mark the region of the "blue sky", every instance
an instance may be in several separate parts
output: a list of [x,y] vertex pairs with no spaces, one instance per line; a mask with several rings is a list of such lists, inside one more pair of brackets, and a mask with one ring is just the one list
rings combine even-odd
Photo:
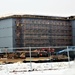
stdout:
[[8,15],[15,14],[27,14],[42,15],[57,16],[70,16],[74,15],[75,17],[75,0],[0,0],[0,16]]

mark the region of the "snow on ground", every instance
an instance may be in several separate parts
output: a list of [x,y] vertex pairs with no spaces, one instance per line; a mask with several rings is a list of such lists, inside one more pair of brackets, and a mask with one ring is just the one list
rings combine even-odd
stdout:
[[[69,62],[54,62],[50,63],[52,62],[48,63],[50,62],[46,63],[30,63],[32,64],[28,63],[20,63],[20,62],[12,64],[4,64],[0,65],[0,75],[75,75],[75,71],[74,73],[75,69],[75,61],[71,61]],[[31,71],[32,70],[34,71]]]

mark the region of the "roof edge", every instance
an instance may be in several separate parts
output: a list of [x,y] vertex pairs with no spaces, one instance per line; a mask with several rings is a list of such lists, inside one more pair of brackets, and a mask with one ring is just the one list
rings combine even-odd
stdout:
[[70,20],[73,19],[71,20],[75,19],[75,16],[63,17],[58,16],[60,17],[57,16],[50,16],[38,15],[9,15],[11,16],[0,17],[0,21],[1,20],[9,18],[36,18],[49,19],[53,19],[60,20],[58,19],[63,20]]

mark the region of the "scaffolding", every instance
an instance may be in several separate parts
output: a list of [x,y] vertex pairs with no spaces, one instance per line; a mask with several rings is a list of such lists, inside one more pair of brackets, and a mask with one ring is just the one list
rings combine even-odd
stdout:
[[25,47],[30,47],[30,46],[34,47],[38,47],[41,46],[39,47],[48,46],[63,46],[72,45],[72,36],[71,31],[72,33],[71,29],[71,25],[69,21],[67,21],[61,20],[63,21],[59,20],[60,21],[56,20],[58,21],[54,20],[46,20],[40,19],[42,20],[36,19],[25,19],[27,18],[21,19],[22,18],[16,20],[16,27],[17,25],[16,30],[17,34],[15,35],[17,35],[17,39],[15,40],[17,40],[16,45],[17,43],[18,47],[22,47],[20,46]]

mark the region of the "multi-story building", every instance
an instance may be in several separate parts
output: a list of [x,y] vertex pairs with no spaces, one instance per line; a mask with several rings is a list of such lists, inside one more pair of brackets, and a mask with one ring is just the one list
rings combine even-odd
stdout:
[[65,17],[47,16],[31,15],[12,15],[14,16],[2,17],[0,19],[0,46],[1,48],[8,47],[6,48],[10,47],[8,48],[13,47],[42,47],[57,46],[70,46],[75,45],[75,32],[74,34],[75,28],[74,30],[75,26],[75,17],[73,16],[69,17]]

